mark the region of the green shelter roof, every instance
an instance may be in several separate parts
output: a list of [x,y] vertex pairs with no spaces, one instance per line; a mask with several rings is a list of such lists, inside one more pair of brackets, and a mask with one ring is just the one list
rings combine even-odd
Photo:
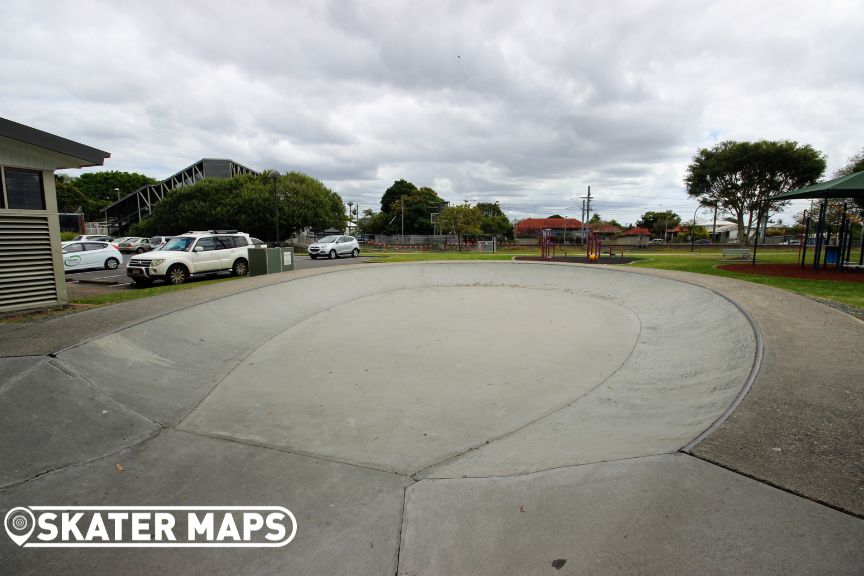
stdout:
[[864,199],[864,171],[831,180],[811,185],[800,189],[787,192],[771,197],[770,200],[784,200],[818,198],[855,198]]

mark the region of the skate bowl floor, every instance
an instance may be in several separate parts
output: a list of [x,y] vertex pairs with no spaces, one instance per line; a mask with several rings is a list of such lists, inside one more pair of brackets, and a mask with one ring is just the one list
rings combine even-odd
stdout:
[[206,303],[122,330],[59,353],[56,362],[86,380],[130,410],[165,427],[420,477],[503,476],[579,464],[673,452],[683,447],[720,417],[740,392],[754,368],[756,338],[750,321],[733,303],[707,289],[667,279],[601,269],[507,263],[459,264],[435,263],[342,271],[310,277]]
[[21,505],[145,506],[285,506],[296,516],[297,537],[282,549],[23,549],[0,537],[0,557],[11,574],[110,574],[127,565],[136,573],[205,574],[620,574],[861,573],[863,521],[681,452],[729,412],[747,391],[762,357],[758,327],[736,304],[706,287],[618,268],[517,262],[446,262],[355,266],[287,277],[285,281],[242,291],[111,330],[48,356],[0,357],[0,512]]

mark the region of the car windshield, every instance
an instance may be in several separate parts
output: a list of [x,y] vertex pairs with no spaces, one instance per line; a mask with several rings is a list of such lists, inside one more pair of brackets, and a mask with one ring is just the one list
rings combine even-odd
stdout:
[[73,241],[77,241],[84,240],[85,237],[82,235],[78,235],[73,238]]
[[166,243],[161,249],[163,251],[189,251],[196,238],[193,237],[175,237]]
[[338,236],[327,236],[318,240],[318,243],[331,243],[335,242],[338,238]]

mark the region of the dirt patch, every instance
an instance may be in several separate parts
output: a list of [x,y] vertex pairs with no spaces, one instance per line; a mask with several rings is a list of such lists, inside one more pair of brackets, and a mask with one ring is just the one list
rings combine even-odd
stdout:
[[[89,304],[67,304],[65,305],[19,312],[8,313],[0,315],[0,324],[16,324],[42,321],[92,308],[97,306]],[[0,328],[0,332],[5,331]]]
[[816,280],[827,280],[853,282],[864,282],[864,274],[860,271],[848,270],[844,272],[839,272],[832,266],[828,269],[821,269],[818,273],[813,270],[812,265],[808,265],[803,268],[798,264],[762,264],[758,263],[754,266],[750,263],[720,264],[718,268],[729,271],[750,274]]

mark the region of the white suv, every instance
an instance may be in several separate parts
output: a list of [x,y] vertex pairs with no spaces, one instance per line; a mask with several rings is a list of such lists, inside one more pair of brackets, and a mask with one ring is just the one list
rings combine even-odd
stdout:
[[334,259],[340,256],[350,256],[356,258],[360,253],[358,240],[351,236],[327,236],[310,245],[308,249],[309,256],[314,259],[320,256]]
[[127,274],[137,285],[147,285],[158,279],[173,284],[181,284],[191,277],[229,271],[239,277],[248,273],[248,248],[254,245],[248,234],[242,233],[232,230],[212,230],[204,232],[190,232],[172,238],[158,251],[138,255],[129,260],[126,268]]

